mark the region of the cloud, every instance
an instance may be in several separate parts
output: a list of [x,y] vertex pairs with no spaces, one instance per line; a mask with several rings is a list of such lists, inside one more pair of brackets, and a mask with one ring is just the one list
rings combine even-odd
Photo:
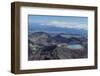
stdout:
[[60,21],[54,20],[56,21],[49,21],[41,23],[39,24],[41,25],[48,26],[52,26],[64,28],[71,28],[84,29],[86,30],[87,28],[87,24],[80,23],[76,22],[72,22]]

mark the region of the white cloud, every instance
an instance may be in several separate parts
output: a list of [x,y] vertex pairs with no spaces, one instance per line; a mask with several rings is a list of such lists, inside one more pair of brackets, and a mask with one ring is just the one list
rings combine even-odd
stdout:
[[87,27],[87,24],[80,24],[76,22],[71,22],[59,21],[47,21],[49,22],[41,23],[39,24],[41,25],[48,26],[52,26],[64,28],[72,28],[85,29],[86,31]]

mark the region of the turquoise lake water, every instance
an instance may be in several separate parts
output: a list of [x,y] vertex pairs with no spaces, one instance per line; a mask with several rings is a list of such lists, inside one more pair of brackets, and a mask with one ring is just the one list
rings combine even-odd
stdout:
[[82,49],[83,48],[82,45],[78,44],[71,44],[67,46],[69,49]]

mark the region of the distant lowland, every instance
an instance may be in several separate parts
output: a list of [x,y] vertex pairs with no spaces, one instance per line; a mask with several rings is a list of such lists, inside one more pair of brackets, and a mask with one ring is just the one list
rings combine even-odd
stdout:
[[88,38],[87,30],[82,29],[78,29],[68,28],[69,29],[59,27],[55,27],[51,26],[53,27],[50,26],[42,28],[37,26],[33,27],[29,27],[28,38],[28,59],[29,61],[36,60],[48,60],[63,59],[72,59],[87,58],[88,56],[88,43],[87,43],[88,41],[87,36]]

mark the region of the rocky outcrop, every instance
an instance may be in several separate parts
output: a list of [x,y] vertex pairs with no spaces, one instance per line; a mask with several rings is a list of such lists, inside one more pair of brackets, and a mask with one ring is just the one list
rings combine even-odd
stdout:
[[[67,59],[82,58],[87,58],[87,44],[88,46],[87,42],[87,40],[85,37],[83,40],[83,37],[79,35],[70,35],[62,33],[57,33],[56,35],[56,32],[53,36],[51,33],[41,32],[36,32],[29,34],[28,39],[28,47],[29,45],[28,50],[28,60],[45,60],[60,59]],[[77,48],[72,48],[70,47],[69,49],[69,45],[70,45],[72,44],[76,45],[76,44],[81,45],[79,46],[83,48],[75,49]]]

